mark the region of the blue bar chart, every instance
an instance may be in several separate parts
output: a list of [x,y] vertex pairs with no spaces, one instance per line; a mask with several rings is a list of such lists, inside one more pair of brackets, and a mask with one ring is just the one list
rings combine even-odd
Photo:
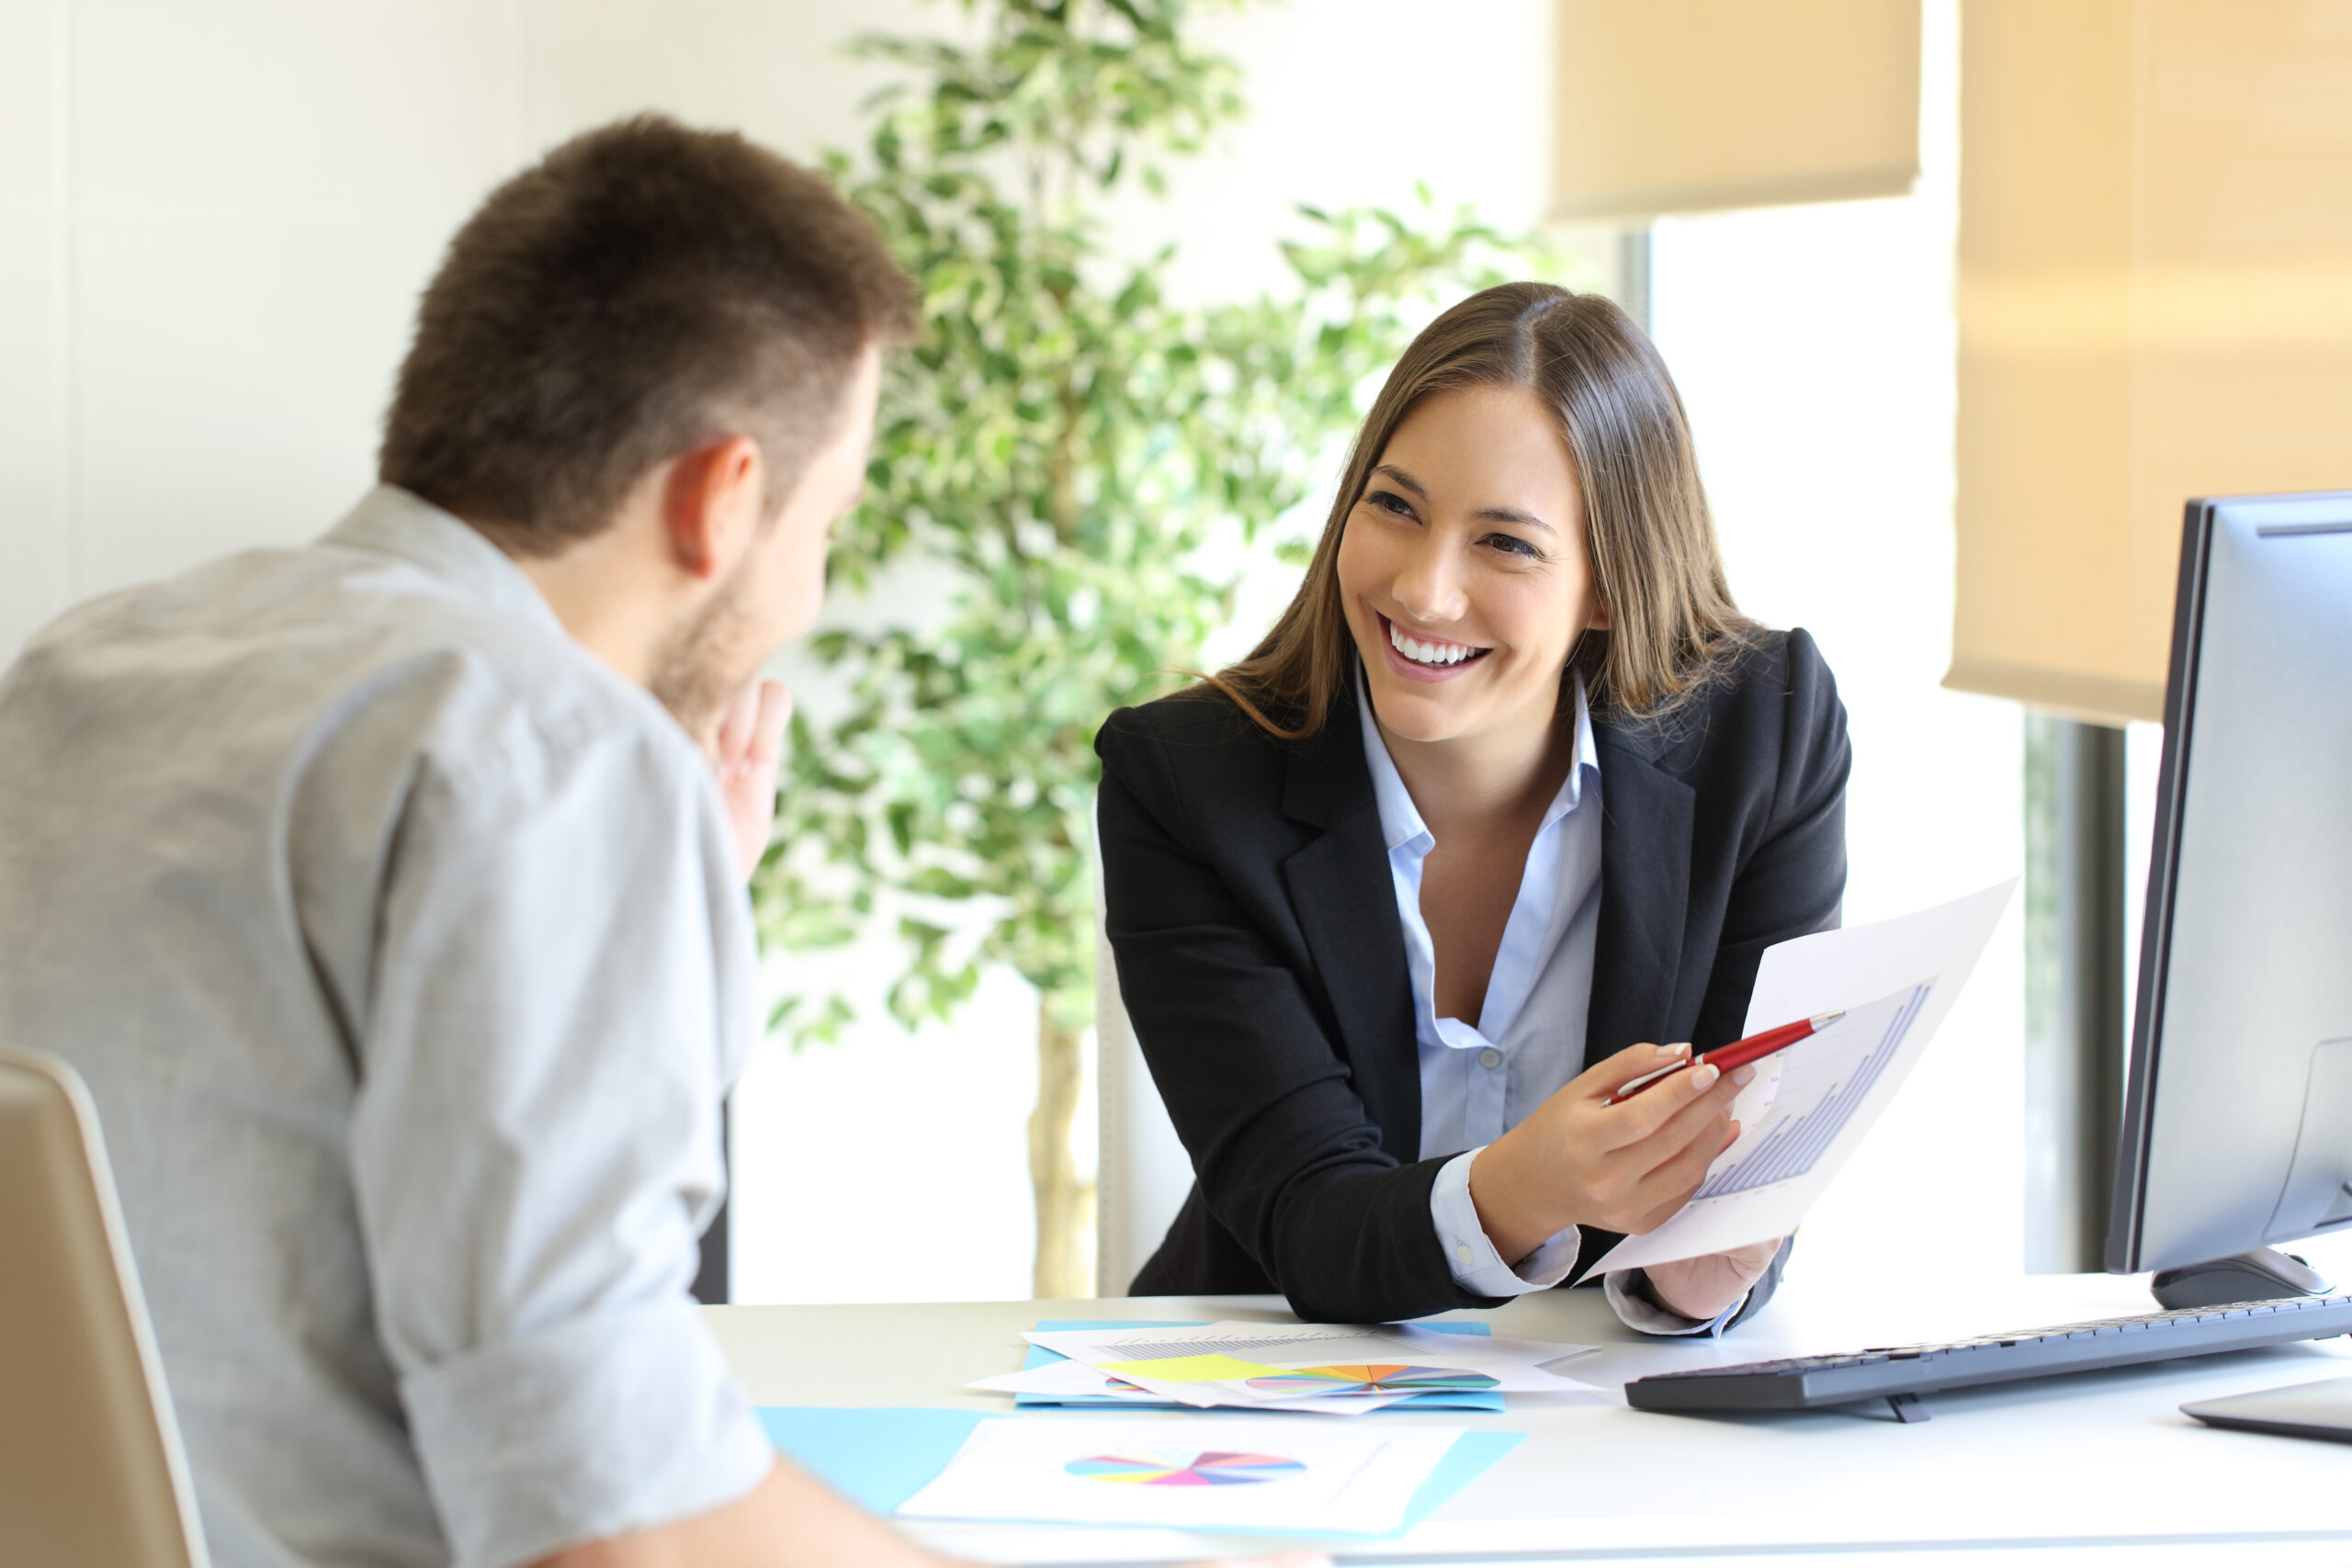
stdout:
[[1895,1055],[1929,995],[1933,982],[1914,987],[1854,1011],[1789,1051],[1769,1121],[1755,1145],[1736,1161],[1711,1174],[1692,1196],[1692,1201],[1753,1190],[1805,1175],[1836,1139]]

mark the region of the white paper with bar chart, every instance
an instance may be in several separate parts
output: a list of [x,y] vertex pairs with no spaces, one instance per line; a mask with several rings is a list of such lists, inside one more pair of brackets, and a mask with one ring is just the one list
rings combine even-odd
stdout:
[[1764,953],[1743,1033],[1753,1033],[1801,1018],[1843,1010],[1844,1017],[1768,1060],[1734,1103],[1742,1134],[1713,1165],[1684,1209],[1648,1235],[1626,1238],[1598,1267],[1612,1270],[1702,1256],[1790,1234],[1868,1133],[1905,1081],[1971,974],[2017,885],[2012,879],[1945,905],[1872,925],[1819,933],[1777,944]]

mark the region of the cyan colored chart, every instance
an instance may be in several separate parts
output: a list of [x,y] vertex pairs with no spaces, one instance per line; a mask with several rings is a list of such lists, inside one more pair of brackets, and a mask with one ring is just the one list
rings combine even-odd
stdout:
[[1448,1391],[1474,1391],[1496,1388],[1498,1380],[1480,1373],[1455,1369],[1394,1364],[1369,1364],[1317,1367],[1246,1380],[1253,1391],[1270,1393],[1407,1393]]
[[1143,1458],[1105,1455],[1070,1461],[1065,1468],[1071,1475],[1116,1483],[1159,1486],[1227,1486],[1260,1483],[1303,1472],[1306,1467],[1299,1461],[1267,1454],[1203,1451],[1187,1463],[1172,1463],[1165,1458]]

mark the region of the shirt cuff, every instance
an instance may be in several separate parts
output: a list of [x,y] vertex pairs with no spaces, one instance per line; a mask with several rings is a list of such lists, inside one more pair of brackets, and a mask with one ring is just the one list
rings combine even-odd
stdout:
[[1698,1336],[1719,1337],[1727,1324],[1742,1310],[1751,1292],[1745,1292],[1724,1310],[1710,1320],[1691,1319],[1656,1303],[1638,1269],[1611,1271],[1604,1279],[1604,1295],[1622,1322],[1640,1332],[1658,1336]]
[[1572,1224],[1547,1240],[1514,1267],[1505,1262],[1482,1227],[1468,1190],[1469,1168],[1481,1148],[1455,1156],[1442,1168],[1431,1189],[1430,1210],[1436,1235],[1444,1251],[1454,1280],[1470,1293],[1488,1297],[1510,1297],[1556,1286],[1575,1268],[1581,1233]]
[[773,1469],[776,1458],[693,1304],[682,1299],[573,1318],[540,1332],[477,1348],[404,1378],[401,1389],[418,1456],[458,1568],[506,1568],[537,1561],[559,1549],[692,1517],[747,1496]]

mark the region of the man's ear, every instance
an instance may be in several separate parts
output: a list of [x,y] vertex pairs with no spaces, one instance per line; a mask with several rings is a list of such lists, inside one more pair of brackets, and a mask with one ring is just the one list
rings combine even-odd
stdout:
[[682,571],[701,580],[714,580],[729,571],[750,545],[762,524],[767,478],[760,448],[750,437],[738,434],[715,439],[673,459],[663,490],[662,520],[673,560]]

